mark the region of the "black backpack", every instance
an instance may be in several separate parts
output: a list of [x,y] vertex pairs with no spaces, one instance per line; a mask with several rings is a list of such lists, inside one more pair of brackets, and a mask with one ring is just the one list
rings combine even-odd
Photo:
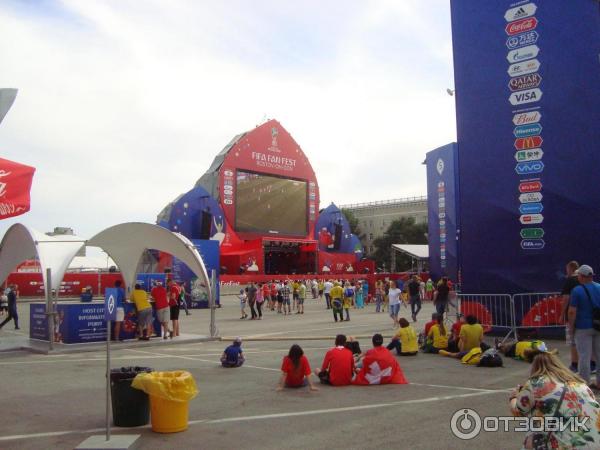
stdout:
[[478,364],[479,367],[503,367],[503,361],[500,355],[496,349],[490,348],[483,353]]

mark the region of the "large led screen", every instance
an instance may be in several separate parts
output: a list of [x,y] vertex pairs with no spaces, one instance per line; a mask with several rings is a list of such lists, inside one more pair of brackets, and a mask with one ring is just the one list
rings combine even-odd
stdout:
[[238,170],[237,174],[236,197],[236,231],[243,232],[305,236],[307,232],[307,183],[304,181],[288,179]]

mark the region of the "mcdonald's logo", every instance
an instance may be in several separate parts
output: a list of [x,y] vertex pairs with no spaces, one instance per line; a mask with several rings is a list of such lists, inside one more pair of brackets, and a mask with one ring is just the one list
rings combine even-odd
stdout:
[[529,136],[531,137],[517,138],[515,141],[514,145],[517,150],[522,150],[534,148],[542,146],[543,140],[541,136]]

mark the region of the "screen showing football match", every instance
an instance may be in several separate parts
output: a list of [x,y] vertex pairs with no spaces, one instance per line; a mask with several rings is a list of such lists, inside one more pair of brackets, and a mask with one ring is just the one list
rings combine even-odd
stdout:
[[292,235],[307,235],[307,183],[303,181],[282,178],[237,170],[236,204],[236,231],[241,232],[253,232]]

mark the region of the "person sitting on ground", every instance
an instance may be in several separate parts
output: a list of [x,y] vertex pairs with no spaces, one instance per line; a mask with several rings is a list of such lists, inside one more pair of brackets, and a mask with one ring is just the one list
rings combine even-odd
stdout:
[[360,369],[362,366],[362,360],[364,356],[361,350],[359,342],[350,336],[347,340],[345,347],[351,351],[353,355],[356,369]]
[[352,378],[356,370],[353,357],[352,352],[345,347],[347,339],[345,335],[339,333],[335,340],[335,347],[329,350],[326,354],[320,369],[316,370],[315,373],[323,384],[330,384],[333,386],[341,386],[351,384]]
[[142,289],[140,284],[135,284],[135,288],[131,295],[131,299],[134,303],[137,311],[137,315],[139,338],[141,340],[149,340],[153,332],[153,325],[152,308],[148,300],[146,291]]
[[477,318],[473,315],[469,315],[465,318],[467,323],[462,325],[459,335],[458,352],[439,351],[439,354],[460,359],[473,349],[479,347],[483,351],[487,350],[489,346],[483,342],[483,327],[478,323]]
[[222,366],[229,368],[234,367],[238,367],[242,366],[245,360],[242,348],[241,347],[242,343],[242,339],[240,337],[236,337],[231,345],[226,348],[223,353],[220,359]]
[[395,349],[398,356],[413,356],[418,354],[418,342],[417,335],[414,329],[410,324],[406,318],[400,318],[399,323],[400,327],[392,339],[392,341],[387,345],[387,349],[390,350]]
[[459,341],[460,331],[462,327],[466,322],[464,316],[460,313],[458,313],[456,322],[452,324],[451,331],[451,335],[448,344],[448,350],[452,352],[458,352],[459,350],[458,345]]
[[358,385],[398,384],[408,384],[408,383],[397,361],[388,349],[382,346],[383,342],[383,335],[376,333],[372,338],[373,348],[367,351],[363,360],[363,367],[357,374],[351,384]]
[[513,341],[501,343],[497,342],[495,343],[495,347],[498,351],[506,356],[521,360],[526,360],[528,359],[526,354],[532,351],[538,350],[543,351],[547,351],[546,344],[540,340],[534,340],[530,341]]
[[282,374],[280,378],[277,390],[282,390],[284,387],[289,388],[298,388],[308,385],[311,391],[316,391],[319,389],[312,383],[311,376],[311,369],[308,360],[304,354],[302,349],[299,345],[295,344],[290,347],[288,355],[284,357],[281,368]]
[[429,333],[430,328],[434,325],[438,323],[438,314],[436,313],[432,313],[431,320],[425,324],[424,330],[424,334],[426,337]]
[[428,344],[424,345],[423,352],[436,354],[446,350],[448,346],[449,334],[443,322],[443,316],[436,313],[436,323],[431,327],[427,336],[428,340]]
[[511,412],[514,416],[532,418],[558,417],[568,419],[578,418],[582,419],[589,418],[586,427],[560,427],[565,429],[561,431],[554,429],[550,431],[531,431],[526,435],[523,448],[566,449],[584,448],[593,449],[600,448],[600,436],[598,424],[600,423],[600,407],[592,392],[588,387],[585,380],[568,369],[554,353],[545,351],[538,347],[538,349],[527,352],[528,362],[531,362],[531,369],[529,378],[524,386],[518,386],[511,394],[509,399]]

